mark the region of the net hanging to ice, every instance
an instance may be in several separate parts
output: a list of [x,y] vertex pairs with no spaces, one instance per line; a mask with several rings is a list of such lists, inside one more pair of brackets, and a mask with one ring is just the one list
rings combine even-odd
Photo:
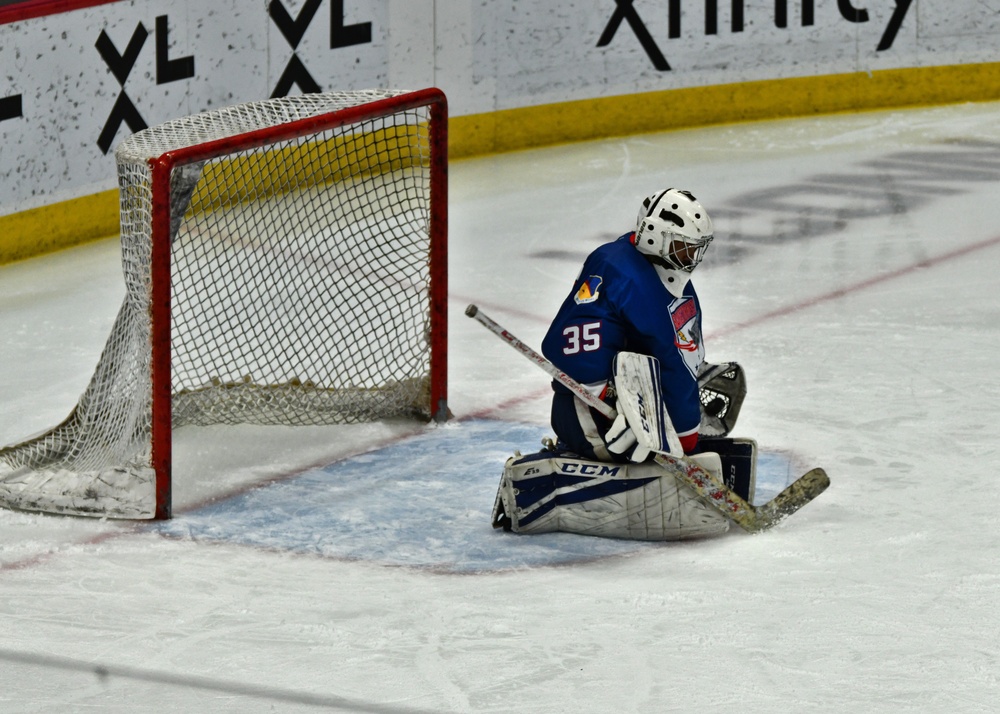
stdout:
[[[154,483],[151,449],[151,298],[153,206],[159,191],[170,192],[171,370],[172,427],[221,423],[308,425],[354,422],[429,412],[430,326],[429,284],[430,152],[428,107],[423,106],[275,140],[272,128],[403,94],[377,90],[297,96],[246,104],[180,119],[132,135],[116,149],[121,207],[121,240],[126,296],[91,382],[67,421],[45,434],[0,451],[0,502],[19,508],[126,517],[151,517]],[[153,186],[150,160],[180,148],[220,141],[235,144],[220,155],[173,167],[169,187]]]

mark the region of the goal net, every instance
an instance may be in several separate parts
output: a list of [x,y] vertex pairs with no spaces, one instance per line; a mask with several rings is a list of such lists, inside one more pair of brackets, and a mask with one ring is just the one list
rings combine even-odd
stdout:
[[0,450],[0,504],[21,509],[124,518],[168,518],[171,510],[171,428],[213,424],[321,425],[410,416],[446,419],[446,231],[447,113],[444,95],[430,88],[416,93],[378,90],[304,95],[255,102],[185,117],[137,133],[121,143],[115,153],[119,176],[122,258],[127,294],[90,384],[66,421],[44,434]]

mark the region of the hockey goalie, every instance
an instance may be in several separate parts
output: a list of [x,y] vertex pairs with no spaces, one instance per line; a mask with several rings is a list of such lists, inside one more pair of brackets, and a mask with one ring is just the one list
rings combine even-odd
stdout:
[[588,256],[576,281],[551,324],[541,346],[545,358],[589,394],[612,409],[596,409],[558,380],[554,380],[550,422],[557,436],[540,452],[508,459],[493,508],[493,526],[517,533],[569,532],[608,537],[648,540],[679,540],[717,535],[727,531],[731,520],[653,458],[693,461],[747,502],[753,501],[756,445],[751,439],[729,439],[747,390],[743,370],[737,363],[711,364],[705,362],[701,306],[691,278],[714,236],[713,224],[705,208],[687,190],[666,189],[644,199],[634,230],[596,249]]

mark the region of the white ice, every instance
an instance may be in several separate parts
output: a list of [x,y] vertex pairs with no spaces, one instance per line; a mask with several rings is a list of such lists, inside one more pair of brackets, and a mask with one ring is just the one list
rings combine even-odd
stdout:
[[[452,163],[450,187],[450,406],[456,418],[444,428],[401,423],[296,430],[204,429],[178,432],[174,519],[163,527],[0,511],[0,710],[7,712],[245,712],[334,710],[392,712],[990,712],[1000,699],[1000,536],[994,501],[1000,439],[1000,373],[992,364],[1000,344],[1000,103],[735,125],[577,144]],[[676,544],[621,543],[566,535],[519,537],[490,530],[489,512],[503,460],[513,445],[528,452],[547,431],[549,380],[535,367],[462,313],[473,301],[525,341],[536,346],[589,249],[630,229],[641,197],[667,185],[691,189],[714,214],[718,237],[695,276],[704,309],[709,360],[739,360],[748,373],[749,392],[736,432],[800,468],[822,464],[834,482],[826,494],[771,532]],[[110,239],[0,269],[0,443],[10,443],[61,422],[87,384],[123,294],[117,242]]]

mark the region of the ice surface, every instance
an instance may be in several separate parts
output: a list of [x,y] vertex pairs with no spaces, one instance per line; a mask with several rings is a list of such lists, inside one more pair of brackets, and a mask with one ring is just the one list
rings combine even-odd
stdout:
[[[152,529],[165,535],[202,541],[240,543],[265,549],[314,554],[329,558],[408,566],[440,572],[483,573],[592,560],[609,555],[632,553],[660,545],[558,534],[518,539],[517,547],[512,547],[511,536],[501,537],[482,525],[489,522],[502,465],[507,457],[528,446],[538,446],[549,430],[544,426],[486,419],[462,421],[415,435],[383,448],[307,470],[187,512],[182,517],[154,525]],[[757,486],[761,499],[767,501],[787,485],[792,470],[787,458],[766,452],[759,457]]]
[[[292,430],[226,427],[181,430],[177,435],[176,519],[166,524],[131,524],[0,511],[0,610],[7,625],[0,649],[0,708],[4,711],[313,711],[560,712],[993,711],[1000,692],[1000,532],[992,501],[1000,431],[1000,377],[992,365],[1000,343],[1000,106],[996,103],[749,124],[600,141],[456,162],[450,169],[450,406],[457,419],[443,428],[406,422]],[[629,229],[642,196],[669,185],[691,189],[714,214],[718,236],[694,278],[703,302],[709,360],[739,360],[747,371],[749,392],[736,434],[755,437],[768,459],[763,488],[810,465],[824,465],[834,485],[816,501],[771,532],[676,544],[623,543],[569,536],[519,537],[491,531],[488,516],[503,461],[513,448],[532,451],[547,432],[547,376],[462,313],[474,301],[523,340],[536,346],[589,249]],[[109,240],[0,268],[0,442],[8,443],[62,421],[86,385],[123,294],[116,242]]]

